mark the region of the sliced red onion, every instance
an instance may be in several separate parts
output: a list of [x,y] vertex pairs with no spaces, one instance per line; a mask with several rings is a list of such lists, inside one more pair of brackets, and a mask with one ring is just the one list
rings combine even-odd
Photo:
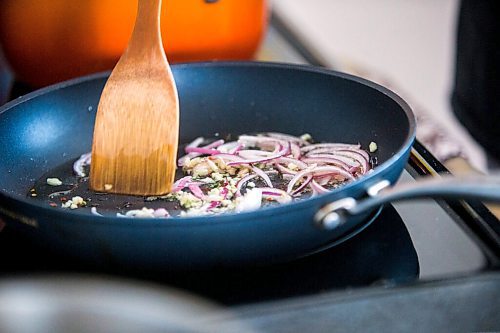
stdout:
[[308,164],[298,159],[289,157],[281,157],[275,160],[278,163],[285,163],[287,166],[291,163],[296,165],[300,168],[298,169],[304,169],[308,167]]
[[221,153],[234,154],[234,150],[238,148],[238,147],[242,147],[244,146],[240,143],[236,141],[229,141],[231,142],[227,142],[217,147],[217,151],[218,149]]
[[202,147],[203,148],[209,149],[216,148],[217,148],[224,144],[225,141],[222,139],[218,139],[220,140],[217,140],[207,145]]
[[369,158],[367,159],[365,155],[366,154],[361,153],[361,150],[338,150],[336,154],[346,156],[352,158],[357,161],[360,165],[362,169],[360,171],[361,174],[365,174],[370,168],[369,162]]
[[331,191],[327,189],[321,185],[313,179],[309,184],[309,185],[313,191],[313,192],[317,194],[321,194],[330,192]]
[[204,138],[202,137],[198,137],[196,138],[191,142],[186,145],[186,147],[198,147],[202,142],[203,144]]
[[299,159],[301,157],[301,153],[300,146],[298,144],[291,142],[290,145],[291,150],[291,154],[294,158]]
[[192,177],[190,176],[186,176],[178,180],[173,184],[171,192],[175,193],[183,189],[192,179]]
[[350,166],[349,170],[353,171],[353,168],[360,168],[359,173],[364,174],[371,169],[369,162],[361,151],[347,150],[332,150],[332,151],[320,153],[321,154],[307,154],[306,156],[309,158],[334,158],[339,160],[345,163]]
[[238,156],[231,154],[219,153],[221,154],[214,155],[209,157],[209,159],[215,160],[213,159],[219,159],[225,163],[226,165],[227,163],[228,162],[240,162],[244,163],[245,161],[246,160]]
[[188,158],[190,159],[200,155],[201,154],[195,153],[189,153],[185,155],[184,155],[178,159],[177,164],[180,167],[184,166],[185,162]]
[[325,164],[331,164],[336,165],[342,168],[347,171],[351,170],[352,166],[337,158],[333,157],[304,157],[306,158],[302,158],[302,161],[309,164],[313,163],[317,163],[318,165]]
[[[199,147],[191,146],[186,149],[187,154],[210,155],[204,158],[207,163],[215,165],[216,159],[221,166],[247,167],[252,169],[252,173],[245,176],[236,183],[236,191],[232,192],[238,199],[236,210],[239,211],[259,208],[261,203],[256,201],[256,198],[286,202],[299,195],[309,188],[313,196],[330,191],[326,186],[332,182],[352,180],[369,170],[369,154],[360,148],[360,144],[331,143],[311,144],[304,139],[281,133],[272,132],[262,135],[241,135],[237,141],[226,142],[218,140],[209,145]],[[211,197],[205,194],[200,187],[201,182],[193,182],[191,178],[184,177],[182,182],[176,182],[175,191],[188,187],[193,195],[207,203],[200,209],[207,212],[222,206],[222,200],[226,199],[230,191],[227,186],[219,187],[219,195]],[[267,187],[255,188],[248,188],[245,194],[241,195],[241,189],[247,182],[259,176],[265,183]],[[273,172],[277,173],[288,182],[286,191],[276,188],[268,174]],[[273,169],[265,171],[257,166],[260,162]]]
[[289,183],[287,187],[287,193],[292,193],[295,186],[298,181],[304,177],[311,174],[314,176],[318,175],[323,176],[332,174],[341,176],[346,179],[353,180],[355,179],[353,175],[339,167],[335,166],[317,166],[315,167],[310,167],[297,173],[292,179]]
[[278,142],[282,144],[283,144],[289,141],[263,136],[239,135],[238,142],[245,143],[252,145],[255,145],[265,143],[273,142]]
[[292,193],[294,187],[299,180],[313,172],[316,167],[314,166],[310,166],[312,167],[309,167],[296,173],[292,179],[291,177],[291,179],[287,187],[286,193]]
[[315,183],[316,181],[319,185],[323,185],[322,186],[327,184],[331,181],[332,177],[331,175],[328,175],[324,176],[319,176],[315,177]]
[[201,147],[186,147],[185,150],[188,153],[197,153],[201,155],[214,155],[222,153],[219,150]]
[[350,167],[359,167],[359,163],[355,160],[352,158],[346,156],[333,153],[322,153],[320,154],[309,154],[305,155],[308,157],[303,157],[303,159],[306,158],[333,158],[338,160],[346,164]]
[[238,143],[237,146],[236,146],[228,152],[231,154],[235,154],[239,151],[244,147],[244,145],[240,143]]
[[252,170],[259,176],[263,179],[268,186],[272,188],[274,187],[271,181],[271,180],[267,174],[262,170],[261,169],[254,166],[252,166]]
[[350,173],[336,166],[318,166],[313,170],[313,174],[315,177],[318,176],[337,175],[349,180],[355,180],[355,177]]
[[280,143],[279,150],[279,151],[266,157],[251,159],[247,159],[243,161],[245,162],[230,162],[226,164],[230,166],[233,165],[250,164],[257,163],[261,163],[273,160],[280,157],[284,156],[288,154],[290,150],[289,145],[281,145]]
[[206,199],[206,197],[205,195],[199,186],[199,185],[192,183],[188,185],[189,190],[191,191],[194,196],[202,200]]
[[91,163],[91,153],[85,153],[87,154],[82,154],[79,159],[76,160],[73,165],[73,170],[76,175],[80,177],[85,177],[86,175],[84,171],[84,166],[90,165]]
[[336,149],[360,149],[362,145],[358,144],[338,143],[320,143],[316,144],[311,144],[300,148],[303,153],[305,153],[313,150],[326,148],[331,149],[329,148]]
[[219,207],[221,205],[221,201],[211,201],[206,208],[206,211],[209,211],[214,209],[215,208]]
[[273,155],[273,153],[273,152],[257,150],[241,150],[237,152],[237,156],[241,157],[245,159],[255,159],[268,158],[268,157]]
[[309,174],[310,175],[307,175],[305,180],[292,192],[291,193],[292,196],[294,196],[298,194],[308,185],[311,180],[312,182],[313,176]]
[[269,137],[274,138],[293,143],[299,146],[303,146],[311,144],[310,143],[303,139],[299,137],[290,135],[288,134],[276,132],[268,132],[264,134],[268,136]]
[[262,187],[258,189],[261,191],[263,200],[264,199],[269,199],[277,201],[281,203],[291,202],[292,198],[288,193],[280,189],[275,188],[263,187]]
[[204,141],[204,137],[198,137],[190,143],[185,147],[185,151],[187,154],[179,158],[177,162],[178,166],[184,166],[186,159],[191,159],[205,154],[208,155],[217,154],[220,152],[217,150],[212,150],[212,148],[216,148],[224,143],[224,140],[221,139],[213,142],[210,144],[200,147],[198,146]]
[[236,184],[236,194],[238,195],[242,194],[240,192],[243,185],[250,180],[257,177],[259,175],[255,174],[249,174],[239,180]]
[[223,187],[220,191],[220,195],[223,197],[223,200],[226,199],[229,193],[229,189],[227,187]]
[[292,170],[280,164],[275,164],[275,167],[284,175],[293,175],[297,173],[297,171]]

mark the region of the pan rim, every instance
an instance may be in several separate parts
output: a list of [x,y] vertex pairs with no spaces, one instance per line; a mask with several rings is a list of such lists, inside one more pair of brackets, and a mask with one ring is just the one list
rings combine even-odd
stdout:
[[[0,202],[6,200],[12,200],[22,205],[34,206],[42,210],[47,214],[65,222],[76,222],[79,218],[73,219],[68,217],[78,217],[86,219],[85,223],[89,223],[88,218],[100,224],[106,223],[128,225],[135,225],[143,227],[147,225],[154,226],[187,226],[227,223],[234,223],[236,217],[241,222],[250,218],[255,219],[271,214],[282,214],[316,205],[322,205],[336,199],[341,191],[346,191],[362,182],[366,184],[365,189],[379,180],[381,175],[385,173],[396,163],[408,153],[416,137],[416,118],[410,106],[397,94],[391,90],[375,82],[350,74],[322,67],[308,65],[265,61],[205,61],[174,64],[172,68],[175,73],[175,68],[196,67],[202,68],[209,67],[257,67],[287,69],[317,73],[337,77],[362,84],[383,94],[395,102],[404,113],[408,122],[408,132],[405,139],[396,153],[377,167],[372,172],[328,193],[322,194],[315,197],[284,204],[274,205],[257,210],[245,212],[230,212],[221,214],[178,217],[173,217],[165,219],[149,218],[134,219],[111,216],[99,216],[77,210],[67,211],[43,205],[42,202],[32,201],[24,197],[9,195],[9,193],[0,189]],[[37,97],[66,87],[104,78],[109,75],[112,71],[104,71],[57,83],[34,91],[0,106],[0,116],[14,107]]]

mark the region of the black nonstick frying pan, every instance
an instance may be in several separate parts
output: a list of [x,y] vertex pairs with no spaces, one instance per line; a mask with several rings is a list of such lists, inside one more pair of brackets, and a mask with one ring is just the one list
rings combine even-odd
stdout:
[[[95,114],[101,91],[109,73],[97,74],[59,84],[34,92],[0,107],[0,215],[9,225],[38,242],[78,258],[105,265],[144,269],[187,269],[207,267],[269,263],[293,259],[334,245],[356,234],[374,219],[384,200],[376,199],[375,204],[356,205],[356,200],[375,194],[378,189],[396,182],[406,164],[415,135],[415,118],[407,104],[392,92],[378,85],[356,77],[319,68],[281,64],[235,62],[231,63],[200,63],[172,66],[178,87],[181,109],[181,126],[180,141],[186,143],[199,136],[213,137],[216,132],[222,135],[272,131],[299,135],[309,132],[317,141],[361,143],[365,147],[374,140],[379,147],[375,154],[379,164],[371,173],[330,193],[291,203],[247,212],[205,217],[188,217],[165,219],[129,219],[93,216],[87,209],[67,210],[52,207],[26,196],[33,182],[49,170],[90,151]],[[464,195],[470,192],[463,185],[443,191],[436,187],[428,188],[427,192]],[[499,197],[497,186],[477,192],[478,197]],[[406,193],[422,197],[422,187]],[[391,193],[384,198],[397,199],[402,195]]]

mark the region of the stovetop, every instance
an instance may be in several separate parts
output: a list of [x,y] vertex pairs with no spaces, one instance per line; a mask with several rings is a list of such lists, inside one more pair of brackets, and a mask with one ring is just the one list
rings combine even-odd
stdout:
[[[371,224],[357,235],[341,244],[309,256],[283,264],[242,269],[224,269],[194,272],[150,274],[142,272],[119,271],[93,267],[86,267],[62,254],[35,247],[7,226],[0,233],[0,252],[3,257],[0,276],[21,275],[36,273],[71,272],[89,272],[130,277],[184,289],[225,305],[239,305],[260,303],[265,301],[289,299],[299,296],[313,296],[332,291],[352,290],[360,287],[383,286],[400,286],[426,281],[474,274],[498,268],[500,261],[500,221],[480,202],[421,200],[394,204],[385,206]],[[279,23],[270,27],[267,50],[262,53],[262,60],[274,60],[320,64],[299,47],[293,48],[294,41],[279,29]],[[439,174],[448,172],[444,166],[438,161],[417,141],[413,148],[410,160],[399,182],[414,182],[423,176],[439,177]]]

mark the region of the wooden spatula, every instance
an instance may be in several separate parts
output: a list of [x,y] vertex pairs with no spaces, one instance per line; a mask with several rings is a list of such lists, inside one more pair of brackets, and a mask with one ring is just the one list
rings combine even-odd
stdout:
[[157,195],[167,193],[171,188],[175,174],[179,127],[179,106],[176,85],[162,45],[160,23],[161,0],[138,0],[138,11],[134,29],[127,48],[112,72],[104,88],[99,102],[93,137],[90,188],[96,191],[138,195]]

